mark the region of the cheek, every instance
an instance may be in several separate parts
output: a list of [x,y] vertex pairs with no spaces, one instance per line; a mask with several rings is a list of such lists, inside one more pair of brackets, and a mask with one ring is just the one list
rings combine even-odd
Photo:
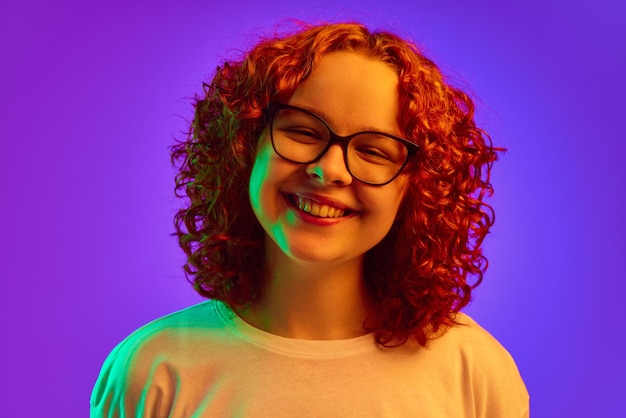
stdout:
[[409,184],[409,180],[407,176],[399,176],[390,186],[394,187],[388,191],[387,201],[389,202],[392,207],[391,202],[393,202],[394,212],[397,212],[403,201],[407,192]]
[[380,200],[382,203],[384,210],[385,223],[390,227],[401,213],[401,209],[407,190],[408,180],[399,178],[399,183],[391,183],[393,187],[387,190]]
[[269,180],[269,176],[271,172],[271,163],[272,159],[271,150],[267,148],[266,144],[260,142],[251,173],[249,184],[249,195],[251,204],[258,218],[258,212],[261,208],[262,203],[261,199],[263,187]]

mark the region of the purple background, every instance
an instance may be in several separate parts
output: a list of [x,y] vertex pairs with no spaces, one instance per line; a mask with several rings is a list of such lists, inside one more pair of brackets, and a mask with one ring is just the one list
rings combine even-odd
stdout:
[[498,143],[510,148],[495,168],[497,224],[486,245],[492,266],[468,311],[507,347],[516,359],[531,394],[533,417],[618,417],[623,410],[626,363],[622,341],[625,335],[623,270],[625,226],[623,209],[625,136],[624,117],[626,38],[626,7],[621,0],[567,1],[353,1],[261,2],[166,1],[40,2],[29,0],[0,5],[1,191],[0,220],[2,299],[1,305],[0,412],[4,416],[85,416],[91,389],[106,354],[133,329],[156,317],[199,301],[181,273],[182,254],[172,236],[172,215],[179,204],[173,197],[173,173],[166,150],[191,116],[188,100],[229,50],[249,46],[252,34],[267,30],[282,19],[359,19],[373,26],[389,27],[419,42],[448,74],[467,83],[481,100],[479,118]]

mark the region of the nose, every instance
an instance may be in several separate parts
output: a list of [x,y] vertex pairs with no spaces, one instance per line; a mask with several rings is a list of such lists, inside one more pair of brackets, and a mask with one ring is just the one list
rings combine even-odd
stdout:
[[322,185],[347,185],[351,184],[353,179],[346,166],[344,155],[344,151],[339,144],[332,144],[329,148],[319,159],[307,165],[306,170],[309,176]]

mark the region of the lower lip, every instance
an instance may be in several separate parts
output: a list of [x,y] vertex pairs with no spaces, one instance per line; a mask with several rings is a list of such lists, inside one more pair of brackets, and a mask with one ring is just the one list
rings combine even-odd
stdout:
[[319,226],[327,226],[334,225],[338,223],[342,222],[354,216],[354,213],[348,214],[350,215],[335,218],[331,217],[326,217],[326,218],[314,216],[308,213],[301,210],[290,200],[288,196],[283,196],[288,206],[292,208],[297,216],[297,217],[306,222],[312,224]]

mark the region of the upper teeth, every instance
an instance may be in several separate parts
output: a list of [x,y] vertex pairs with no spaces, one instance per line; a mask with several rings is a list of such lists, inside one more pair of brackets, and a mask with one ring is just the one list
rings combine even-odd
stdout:
[[345,211],[341,209],[331,206],[325,204],[321,204],[309,199],[304,198],[297,196],[297,205],[299,209],[312,215],[322,217],[330,217],[335,218],[343,216]]

